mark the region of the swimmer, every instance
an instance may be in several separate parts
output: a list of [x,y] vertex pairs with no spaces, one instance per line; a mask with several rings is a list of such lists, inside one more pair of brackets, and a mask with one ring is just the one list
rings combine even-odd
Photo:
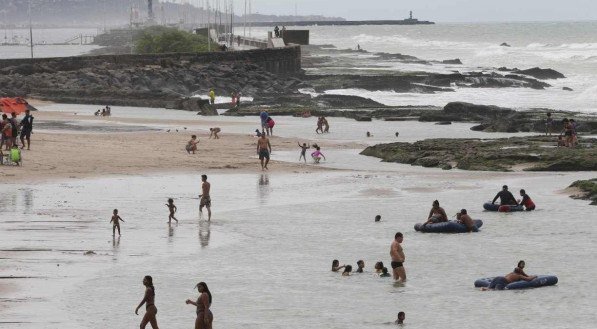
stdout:
[[374,267],[375,269],[375,273],[382,273],[383,268],[384,266],[383,262],[380,261],[376,263]]
[[368,131],[366,133],[367,138],[368,137],[372,137],[371,133]]
[[523,197],[520,203],[520,204],[524,206],[526,211],[530,211],[535,210],[535,206],[536,207],[534,203],[523,188],[520,191],[520,195]]
[[332,270],[333,272],[337,272],[341,269],[346,267],[346,265],[339,266],[339,261],[335,259],[332,263]]
[[380,277],[391,277],[391,276],[388,272],[388,271],[387,267],[383,267],[382,270],[382,274],[381,272]]
[[403,264],[405,260],[405,256],[401,244],[403,241],[403,235],[400,231],[395,234],[395,239],[392,241],[391,246],[390,254],[392,260],[391,265],[393,269],[393,276],[396,281],[405,282],[406,280],[406,274],[404,269]]
[[143,304],[146,304],[146,312],[141,322],[140,327],[142,329],[144,329],[149,322],[153,329],[159,329],[157,323],[156,314],[157,316],[157,309],[155,305],[155,289],[153,285],[152,277],[148,275],[143,278],[143,284],[146,288],[144,296],[142,300],[135,310],[135,314],[139,315],[138,314],[139,307],[140,309]]
[[396,325],[400,325],[404,323],[405,317],[405,312],[401,312],[403,311],[399,312],[397,316],[397,320],[395,322]]
[[299,142],[298,145],[301,149],[301,153],[299,159],[300,162],[301,158],[304,159],[305,164],[306,162],[306,150],[310,148],[310,145],[308,145],[305,143],[302,144],[302,146]]
[[399,132],[395,132],[395,136],[398,137],[399,137]]
[[346,265],[345,269],[344,267],[344,273],[343,271],[342,276],[349,276],[352,274],[350,274],[352,270],[352,266],[350,265]]
[[125,222],[124,221],[118,214],[118,209],[114,209],[113,211],[113,215],[111,218],[110,222],[113,223],[113,237],[117,228],[119,236],[121,235],[119,221]]
[[376,215],[375,218],[375,222],[380,222],[381,220],[381,215]]
[[217,127],[213,127],[215,128],[210,128],[210,134],[209,139],[211,139],[213,135],[214,139],[219,139],[218,133],[222,132],[221,131],[221,128]]
[[359,273],[363,273],[364,271],[365,264],[363,260],[359,260],[358,262],[357,260],[357,270],[354,272]]
[[174,205],[173,200],[171,197],[169,200],[168,198],[168,203],[165,205],[168,207],[169,211],[169,215],[168,219],[169,219],[168,223],[170,224],[172,219],[174,219],[178,224],[178,220],[174,217],[175,212],[177,211],[177,207]]

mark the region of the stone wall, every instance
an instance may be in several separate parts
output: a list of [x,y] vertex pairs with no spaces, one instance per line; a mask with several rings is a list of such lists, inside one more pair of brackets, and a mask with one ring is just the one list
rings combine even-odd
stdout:
[[310,34],[309,30],[287,30],[282,33],[282,37],[285,43],[286,44],[309,45],[309,38]]
[[255,63],[270,73],[279,74],[292,74],[301,70],[301,51],[300,46],[290,46],[285,48],[271,49],[262,49],[238,51],[199,53],[153,54],[131,55],[110,55],[29,59],[0,59],[0,70],[10,67],[35,64],[45,66],[57,71],[72,71],[107,63],[125,66],[154,65],[166,67],[177,62],[185,62],[202,64],[232,62]]

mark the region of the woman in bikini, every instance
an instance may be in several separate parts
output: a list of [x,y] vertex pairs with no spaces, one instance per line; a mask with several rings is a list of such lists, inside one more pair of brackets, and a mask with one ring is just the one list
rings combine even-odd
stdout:
[[146,306],[146,312],[141,322],[140,327],[142,329],[144,329],[149,322],[153,329],[159,329],[157,323],[156,314],[157,316],[157,309],[155,305],[155,291],[152,280],[152,276],[146,275],[143,280],[143,284],[146,288],[144,296],[142,300],[135,310],[135,314],[138,315],[138,311],[144,303]]
[[210,308],[212,301],[212,296],[205,282],[201,282],[196,285],[200,294],[200,295],[196,302],[189,299],[186,300],[186,304],[190,304],[196,306],[196,310],[197,316],[195,324],[195,329],[212,329],[213,315]]

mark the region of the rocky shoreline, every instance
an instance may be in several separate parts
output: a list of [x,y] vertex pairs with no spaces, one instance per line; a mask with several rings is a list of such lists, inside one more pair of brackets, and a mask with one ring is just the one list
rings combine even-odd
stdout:
[[572,198],[577,199],[588,200],[592,201],[590,205],[597,205],[597,177],[589,180],[582,180],[576,181],[570,185],[570,188],[578,189],[580,192],[580,194],[576,194],[571,196]]
[[368,147],[360,154],[380,158],[386,162],[393,162],[425,167],[440,168],[447,170],[454,168],[465,170],[486,171],[593,171],[597,170],[597,139],[591,138],[581,138],[579,147],[573,148],[557,147],[557,142],[554,136],[530,136],[528,137],[517,137],[487,140],[477,139],[431,139],[410,143],[399,143],[381,144]]

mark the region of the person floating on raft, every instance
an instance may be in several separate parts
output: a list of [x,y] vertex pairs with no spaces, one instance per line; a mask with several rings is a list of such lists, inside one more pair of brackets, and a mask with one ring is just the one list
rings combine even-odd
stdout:
[[518,281],[531,281],[537,278],[537,276],[528,276],[519,272],[517,273],[518,266],[514,271],[504,276],[499,276],[494,278],[491,282],[488,287],[482,287],[481,289],[482,291],[495,290],[504,290],[508,284]]
[[499,197],[500,201],[500,205],[513,205],[517,207],[518,203],[512,193],[508,191],[508,187],[507,185],[503,185],[502,190],[496,194],[491,203],[491,204],[495,204],[495,202]]
[[534,203],[524,189],[522,189],[520,190],[520,194],[522,197],[522,201],[521,199],[520,205],[522,205],[524,206],[526,211],[530,211],[535,210],[535,206],[536,207]]
[[448,221],[448,217],[445,211],[441,206],[440,208],[439,202],[438,200],[434,200],[432,204],[432,207],[429,213],[428,218],[428,220],[422,225],[424,226],[428,224],[433,224],[442,222],[446,222]]

